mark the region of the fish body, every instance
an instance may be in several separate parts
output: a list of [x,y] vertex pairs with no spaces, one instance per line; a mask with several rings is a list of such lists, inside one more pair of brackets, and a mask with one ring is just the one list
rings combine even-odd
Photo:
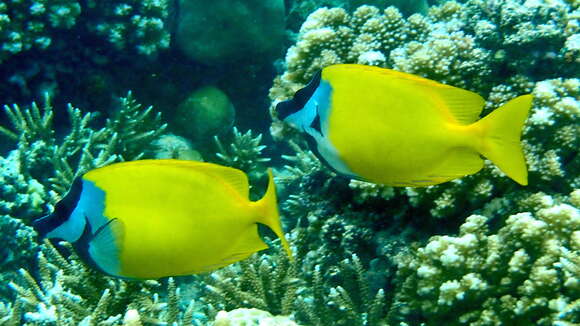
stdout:
[[296,93],[293,99],[277,104],[279,117],[305,133],[314,152],[334,170],[351,177],[385,185],[418,187],[437,184],[478,172],[483,166],[482,155],[489,159],[511,178],[523,185],[527,184],[527,171],[520,142],[521,131],[531,105],[532,95],[519,96],[477,122],[485,101],[478,94],[413,75],[371,66],[344,64],[326,67],[304,88]]
[[54,213],[36,222],[35,226],[40,234],[52,238],[60,238],[74,243],[80,255],[90,263],[108,274],[121,277],[145,279],[207,272],[243,259],[267,246],[259,237],[257,223],[262,223],[268,226],[282,239],[284,247],[290,252],[281,228],[276,204],[275,189],[271,172],[268,189],[263,199],[253,203],[249,200],[248,179],[242,171],[209,163],[173,160],[143,160],[115,164],[90,171],[77,180],[65,198],[57,204]]

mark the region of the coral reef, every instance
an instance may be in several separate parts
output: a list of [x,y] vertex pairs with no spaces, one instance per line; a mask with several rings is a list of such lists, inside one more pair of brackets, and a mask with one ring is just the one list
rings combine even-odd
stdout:
[[[270,91],[272,124],[271,133],[275,140],[287,142],[294,153],[283,157],[290,162],[277,175],[282,210],[288,223],[303,231],[304,253],[301,263],[305,270],[314,271],[317,265],[326,281],[336,265],[354,253],[359,256],[374,289],[388,288],[393,283],[392,298],[387,296],[389,324],[464,325],[577,324],[579,292],[575,281],[579,276],[577,251],[578,209],[567,204],[577,205],[579,129],[580,103],[578,74],[580,70],[574,43],[579,31],[577,2],[499,1],[466,0],[462,1],[442,1],[425,15],[416,14],[406,18],[393,6],[383,10],[370,6],[362,6],[350,13],[342,8],[320,8],[311,14],[301,28],[295,44],[287,51],[285,72],[276,78]],[[489,161],[480,173],[437,186],[422,188],[393,188],[345,179],[332,173],[319,163],[296,132],[277,119],[274,106],[305,85],[316,71],[334,63],[359,63],[383,66],[416,74],[474,91],[488,98],[484,115],[521,93],[532,92],[535,100],[522,138],[530,173],[528,187],[520,187],[504,177]],[[435,236],[424,248],[409,251],[409,242],[432,234],[451,233],[461,224],[460,236]],[[493,225],[503,225],[495,235]],[[298,321],[305,315],[297,310]]]
[[170,0],[129,0],[113,1],[75,0],[20,0],[16,1],[0,1],[0,55],[1,70],[0,95],[5,101],[21,104],[29,102],[31,98],[41,98],[46,92],[55,99],[64,98],[80,106],[109,106],[112,98],[111,93],[121,94],[127,89],[139,90],[145,78],[139,78],[139,86],[125,78],[127,74],[143,73],[143,66],[154,61],[170,46],[169,13]]
[[[432,7],[426,16],[415,14],[405,19],[393,6],[381,11],[371,6],[361,6],[351,14],[340,8],[321,8],[312,13],[302,27],[296,44],[288,50],[286,57],[287,70],[276,79],[270,93],[273,103],[271,114],[273,118],[271,132],[275,140],[297,139],[293,130],[277,119],[274,106],[278,101],[288,98],[319,69],[330,64],[354,62],[377,65],[414,73],[457,86],[476,91],[489,98],[484,114],[523,92],[533,92],[535,100],[523,137],[530,174],[530,186],[524,189],[509,183],[497,168],[487,162],[485,168],[477,174],[432,187],[407,189],[408,202],[416,209],[419,216],[462,219],[464,212],[480,209],[489,216],[501,216],[519,211],[518,201],[540,190],[551,194],[566,193],[577,187],[578,160],[580,103],[578,78],[542,79],[546,77],[575,76],[580,70],[580,66],[570,55],[566,46],[578,33],[578,4],[557,1],[553,4],[517,1],[496,1],[492,3],[483,1],[469,0],[461,3],[451,1]],[[370,193],[367,186],[362,195],[383,198],[389,193]],[[556,135],[553,139],[545,140],[546,133]],[[351,188],[359,193],[356,181]],[[554,69],[549,70],[543,68],[548,65]]]
[[[34,231],[27,224],[47,211],[68,189],[74,178],[91,169],[116,161],[137,159],[143,156],[151,142],[163,132],[166,126],[161,123],[160,115],[152,113],[152,107],[144,108],[133,99],[131,93],[120,99],[119,107],[115,114],[107,119],[104,127],[97,129],[89,126],[96,117],[95,113],[84,113],[71,105],[67,106],[71,129],[65,135],[57,135],[53,123],[54,112],[49,99],[45,99],[44,104],[39,107],[35,102],[28,108],[21,108],[17,105],[4,106],[13,130],[0,126],[0,134],[15,142],[17,147],[5,157],[0,157],[0,231],[7,237],[2,241],[6,244],[0,252],[2,263],[0,269],[2,279],[11,279],[16,267],[31,268],[37,249]],[[2,288],[0,293],[5,295],[6,289]]]
[[87,29],[102,37],[112,45],[115,49],[127,52],[133,52],[148,56],[156,55],[160,50],[167,49],[170,44],[170,33],[167,24],[170,8],[170,0],[146,0],[142,1],[132,0],[125,0],[117,2],[95,1],[86,1],[88,15],[86,23]]
[[142,1],[128,0],[118,3],[95,1],[53,0],[44,1],[30,0],[22,1],[0,1],[0,23],[2,27],[0,36],[3,46],[0,50],[0,63],[11,56],[33,49],[45,50],[55,47],[61,47],[64,40],[60,32],[64,30],[70,30],[82,24],[86,30],[91,31],[100,36],[120,50],[124,50],[129,46],[134,47],[133,51],[147,55],[151,55],[164,48],[169,46],[169,33],[164,25],[164,21],[168,15],[168,0],[150,0]]
[[151,107],[143,108],[130,94],[120,99],[119,108],[105,123],[104,127],[97,130],[88,126],[95,117],[95,113],[84,113],[71,105],[67,107],[70,121],[70,132],[62,138],[57,136],[53,128],[53,109],[48,98],[41,109],[35,102],[27,109],[21,109],[18,105],[4,106],[14,131],[0,126],[0,133],[17,142],[17,149],[11,152],[7,158],[1,158],[6,162],[2,166],[3,190],[8,196],[1,198],[7,202],[0,207],[10,207],[1,213],[23,220],[27,220],[37,216],[44,203],[54,203],[57,197],[65,193],[75,177],[90,169],[108,164],[115,161],[139,159],[152,141],[164,131],[166,125],[161,122],[160,115],[153,112]]
[[275,315],[288,315],[292,312],[298,286],[296,271],[295,267],[283,253],[271,256],[257,254],[237,264],[217,271],[202,279],[204,284],[205,294],[203,299],[209,308],[208,315],[217,315],[219,310],[231,310],[239,308],[255,308],[269,312]]
[[451,1],[430,8],[427,15],[414,14],[406,19],[395,7],[390,7],[381,12],[377,7],[361,6],[351,14],[341,8],[321,8],[312,13],[302,25],[296,44],[289,49],[286,55],[286,70],[276,81],[270,95],[273,100],[281,100],[289,97],[323,67],[338,63],[357,63],[377,65],[415,74],[486,94],[492,86],[519,75],[534,81],[551,78],[576,76],[580,70],[580,64],[574,59],[575,39],[580,31],[577,15],[578,5],[567,1],[539,2],[502,0],[490,2],[478,0],[470,0],[463,3]]
[[397,276],[400,282],[395,304],[400,309],[391,316],[395,320],[402,317],[420,318],[428,325],[438,325],[442,323],[449,325],[566,325],[580,322],[580,258],[578,254],[580,249],[580,209],[565,203],[558,203],[549,196],[544,196],[543,205],[536,206],[536,210],[510,216],[496,234],[490,234],[488,225],[489,219],[480,215],[470,215],[461,227],[459,236],[436,236],[430,239],[427,245],[410,254],[399,256]]
[[58,31],[72,28],[76,23],[81,11],[81,6],[77,1],[65,0],[39,1],[31,0],[24,1],[0,1],[0,42],[3,46],[0,50],[0,63],[12,56],[31,49],[45,50],[55,43],[54,38]]
[[364,326],[383,325],[386,305],[385,294],[382,289],[372,291],[368,285],[367,274],[358,257],[354,255],[323,272],[322,266],[309,267],[302,256],[308,252],[302,239],[295,243],[297,252],[295,261],[289,261],[283,253],[267,254],[257,254],[237,266],[233,265],[216,272],[203,279],[205,291],[202,298],[206,303],[208,316],[216,315],[216,322],[224,315],[222,311],[243,307],[263,310],[275,315],[295,315],[297,322],[306,325],[324,326],[337,325],[357,325]]
[[[266,147],[262,142],[262,134],[254,135],[251,129],[244,133],[238,131],[237,127],[233,127],[232,132],[227,138],[223,137],[214,136],[215,143],[217,147],[215,154],[215,162],[227,166],[233,167],[242,170],[247,174],[250,181],[251,198],[255,199],[260,198],[255,192],[257,182],[267,182],[266,168],[265,164],[269,162],[270,158],[264,156],[263,151]],[[224,138],[228,140],[229,146],[224,145]]]
[[307,16],[318,8],[327,7],[339,7],[349,11],[351,11],[362,5],[367,5],[374,6],[380,9],[384,9],[389,6],[397,7],[403,14],[408,15],[415,13],[424,13],[428,10],[429,2],[433,1],[421,0],[410,1],[402,0],[291,0],[288,10],[287,19],[287,27],[293,31],[297,31],[302,23],[306,20]]
[[258,326],[262,325],[277,326],[299,326],[288,317],[278,316],[272,316],[270,313],[256,309],[239,308],[228,312],[224,311],[220,311],[217,315],[215,320],[213,326]]
[[[118,325],[138,322],[156,324],[177,322],[184,325],[191,325],[193,320],[194,306],[192,301],[185,309],[180,305],[179,290],[171,277],[167,282],[167,293],[164,301],[154,292],[161,284],[156,281],[126,281],[106,276],[84,265],[74,253],[69,243],[62,243],[64,249],[71,254],[67,259],[54,247],[47,240],[38,256],[39,271],[37,279],[24,269],[20,269],[20,280],[11,282],[9,286],[13,289],[17,296],[12,309],[18,308],[24,314],[16,316],[16,320],[11,320],[17,324],[33,325],[46,324]],[[3,316],[11,316],[8,307]]]
[[[206,89],[226,118],[218,123],[214,115],[197,118],[210,132],[188,124],[172,131],[194,139],[168,134],[159,114],[138,104],[130,93],[103,117],[68,106],[63,114],[54,109],[48,96],[41,104],[5,106],[5,112],[11,127],[0,126],[0,135],[17,146],[0,159],[0,230],[5,245],[0,251],[0,283],[10,285],[0,288],[0,325],[313,325],[317,326],[452,325],[572,325],[580,323],[580,189],[578,150],[580,130],[580,29],[578,1],[485,0],[429,1],[438,3],[427,10],[427,1],[391,1],[331,0],[262,1],[251,6],[235,1],[202,2],[157,0],[111,2],[64,0],[0,1],[0,61],[7,70],[6,78],[26,96],[58,86],[38,80],[57,82],[62,70],[76,76],[78,65],[108,68],[91,76],[94,88],[102,86],[108,99],[107,73],[122,62],[146,65],[164,57],[162,51],[169,47],[169,20],[175,19],[178,46],[192,60],[212,65],[246,62],[275,55],[283,41],[282,8],[289,4],[287,15],[291,29],[312,9],[319,8],[307,17],[285,59],[284,73],[277,77],[270,92],[273,137],[286,143],[265,147],[262,134],[230,128],[233,122],[231,101],[222,93]],[[246,171],[253,186],[251,196],[256,199],[271,154],[289,149],[290,154],[282,156],[287,165],[275,169],[280,211],[295,257],[290,261],[276,245],[243,261],[206,275],[157,281],[126,280],[105,276],[83,264],[68,244],[37,243],[29,220],[46,212],[68,188],[72,180],[86,170],[113,162],[149,157],[189,159],[204,159]],[[517,95],[532,91],[535,100],[523,137],[529,172],[529,187],[518,187],[488,162],[480,173],[429,188],[394,188],[343,178],[321,164],[296,132],[276,119],[275,104],[289,97],[325,65],[344,62],[377,65],[413,73],[480,93],[488,99],[484,115]],[[168,90],[168,94],[190,94],[188,87],[159,87],[164,78],[181,72],[180,83],[199,73],[199,83],[225,86],[194,63],[182,72],[180,64],[149,80],[151,87]],[[215,26],[223,23],[236,32],[235,39],[203,21],[206,12],[221,12]],[[70,31],[76,31],[81,41],[71,48]],[[240,68],[226,77],[242,72],[251,77],[255,68]],[[202,139],[214,136],[215,146],[201,146]],[[69,116],[69,125],[60,125],[60,116]],[[170,8],[175,4],[181,5],[174,18]],[[260,232],[269,243],[269,230],[262,228]],[[253,47],[231,46],[242,40]],[[239,88],[263,87],[247,82]],[[192,114],[202,114],[197,101]],[[234,101],[240,90],[228,91]],[[35,79],[35,91],[26,83]],[[94,70],[81,69],[90,76]],[[322,4],[339,8],[320,8]]]

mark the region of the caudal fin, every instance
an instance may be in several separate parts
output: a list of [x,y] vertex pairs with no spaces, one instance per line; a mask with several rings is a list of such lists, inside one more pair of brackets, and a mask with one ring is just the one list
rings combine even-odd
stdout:
[[521,185],[528,185],[527,178],[528,174],[524,156],[520,140],[523,127],[528,115],[533,97],[529,94],[520,96],[511,100],[486,116],[476,123],[481,127],[484,136],[482,148],[480,150],[483,155],[490,160],[502,171],[509,177]]
[[284,234],[282,227],[278,210],[276,194],[276,189],[271,168],[268,170],[269,183],[265,195],[259,201],[255,202],[260,212],[261,217],[259,222],[267,226],[280,238],[282,245],[288,256],[292,261],[293,257],[289,244]]

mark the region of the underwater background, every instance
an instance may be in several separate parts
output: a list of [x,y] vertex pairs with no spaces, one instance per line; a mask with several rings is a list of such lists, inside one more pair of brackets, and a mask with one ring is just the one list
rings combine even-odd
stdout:
[[[0,325],[351,325],[355,326],[398,325],[580,325],[580,1],[576,0],[390,0],[0,0],[0,125]],[[91,169],[116,162],[143,158],[173,158],[212,162],[241,169],[249,175],[253,201],[261,197],[267,184],[266,168],[273,166],[282,221],[296,258],[290,262],[275,237],[265,229],[263,235],[272,248],[210,274],[144,281],[108,277],[83,264],[69,244],[38,240],[30,222],[50,212],[76,177]],[[403,71],[476,92],[487,100],[483,116],[518,95],[532,93],[534,102],[522,136],[529,173],[529,186],[519,186],[488,162],[479,173],[439,185],[422,188],[393,188],[340,177],[320,163],[300,135],[277,118],[274,105],[291,97],[322,68],[337,63],[360,63]]]

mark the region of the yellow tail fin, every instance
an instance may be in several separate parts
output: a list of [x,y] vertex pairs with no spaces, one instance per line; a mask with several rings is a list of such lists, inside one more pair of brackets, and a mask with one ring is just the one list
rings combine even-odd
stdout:
[[268,169],[269,183],[265,195],[255,203],[259,210],[260,217],[259,222],[267,226],[280,238],[282,245],[290,260],[293,260],[291,249],[282,229],[280,218],[277,205],[276,189],[273,176],[271,169]]
[[482,147],[480,150],[483,155],[491,161],[510,178],[522,185],[527,185],[527,169],[523,152],[520,140],[523,127],[528,115],[533,97],[529,94],[520,96],[511,100],[502,106],[492,112],[476,123],[481,129],[484,137]]

